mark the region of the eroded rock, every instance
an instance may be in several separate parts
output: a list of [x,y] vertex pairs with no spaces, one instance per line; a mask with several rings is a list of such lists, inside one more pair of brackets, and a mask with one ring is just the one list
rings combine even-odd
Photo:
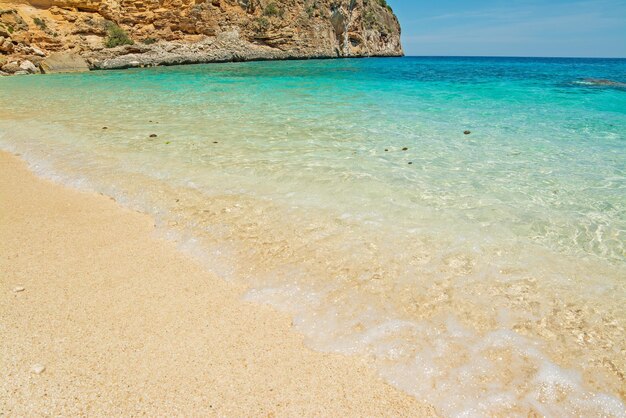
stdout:
[[[87,66],[93,69],[109,69],[163,65],[268,59],[348,57],[355,56],[402,56],[399,22],[392,11],[381,2],[370,0],[280,0],[269,2],[250,1],[162,2],[107,0],[23,0],[12,5],[10,10],[0,17],[0,47],[20,62],[28,56],[48,57],[40,66],[44,72],[84,71]],[[120,29],[133,45],[106,48],[111,28]],[[55,62],[51,57],[58,53],[71,53],[84,61]]]
[[34,74],[39,72],[37,68],[31,61],[27,60],[25,60],[19,65],[20,69],[27,72],[27,73]]
[[67,52],[63,52],[59,53],[53,53],[39,64],[42,72],[47,74],[58,73],[69,73],[89,71],[89,67],[86,61],[79,55]]
[[15,73],[21,70],[20,66],[17,61],[12,61],[5,64],[1,67],[2,71],[11,74]]

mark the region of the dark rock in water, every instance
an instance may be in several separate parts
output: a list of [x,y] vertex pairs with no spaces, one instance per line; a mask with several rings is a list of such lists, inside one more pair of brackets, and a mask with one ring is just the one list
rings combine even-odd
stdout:
[[579,84],[593,86],[609,87],[613,87],[626,88],[626,83],[607,79],[597,79],[589,78],[575,83]]
[[213,144],[217,144],[218,142],[217,141],[213,141]]
[[109,129],[106,127],[107,126],[101,128],[104,130]]
[[154,138],[158,136],[156,134],[152,134],[148,136],[151,138]]
[[412,162],[408,162],[409,166],[410,165],[414,164]]
[[471,134],[471,131],[467,130],[466,131],[465,129],[464,134],[467,135]]
[[407,151],[408,149],[408,147],[403,147],[402,149],[403,151]]
[[384,149],[385,152],[388,152],[388,149]]

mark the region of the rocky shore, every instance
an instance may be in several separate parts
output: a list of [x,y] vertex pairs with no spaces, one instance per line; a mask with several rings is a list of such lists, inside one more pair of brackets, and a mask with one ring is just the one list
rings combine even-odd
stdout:
[[379,56],[403,56],[398,20],[384,0],[208,0],[204,2],[177,0],[140,0],[132,2],[125,0],[30,0],[26,3],[0,0],[0,75],[85,71],[92,69],[114,69],[163,65],[236,61]]

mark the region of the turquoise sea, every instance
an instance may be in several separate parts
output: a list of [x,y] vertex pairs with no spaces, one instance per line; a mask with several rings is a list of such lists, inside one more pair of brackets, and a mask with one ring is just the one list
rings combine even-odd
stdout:
[[375,58],[338,60],[232,63],[59,75],[0,78],[0,149],[20,154],[38,174],[77,187],[110,195],[121,203],[154,215],[158,231],[227,280],[248,285],[247,298],[289,312],[313,349],[363,357],[391,384],[434,405],[444,416],[626,416],[626,60],[499,58]]

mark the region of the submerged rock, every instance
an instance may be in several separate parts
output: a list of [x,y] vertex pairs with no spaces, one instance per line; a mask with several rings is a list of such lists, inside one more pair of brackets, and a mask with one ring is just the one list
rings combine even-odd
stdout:
[[588,78],[576,83],[580,84],[594,86],[617,87],[622,88],[626,88],[626,83],[607,79],[598,79]]
[[471,134],[471,131],[467,130],[466,131],[465,129],[464,134],[467,135]]

